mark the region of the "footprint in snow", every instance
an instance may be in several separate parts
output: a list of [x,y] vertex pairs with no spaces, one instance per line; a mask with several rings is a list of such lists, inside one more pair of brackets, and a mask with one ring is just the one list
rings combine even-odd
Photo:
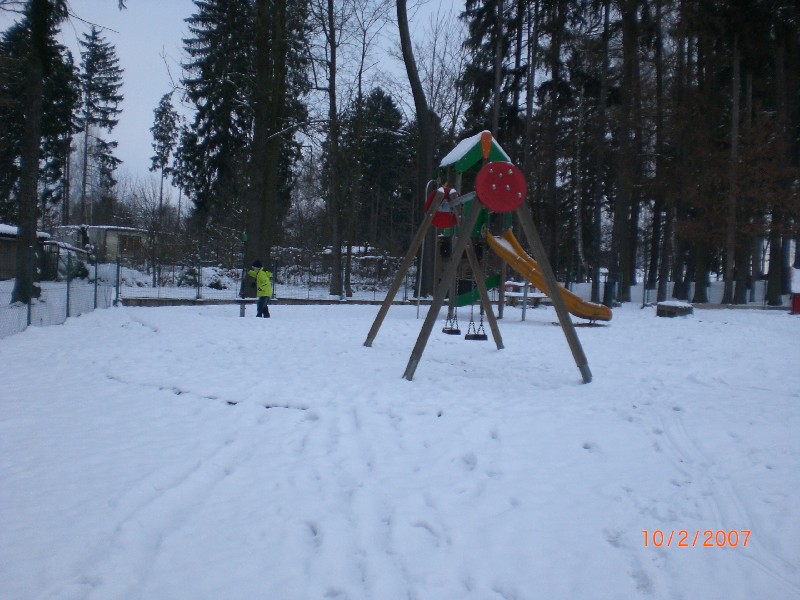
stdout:
[[592,453],[600,451],[597,445],[593,442],[584,442],[582,446],[582,448]]
[[478,461],[477,456],[473,453],[469,453],[462,456],[461,459],[463,463],[466,470],[471,471],[475,470]]

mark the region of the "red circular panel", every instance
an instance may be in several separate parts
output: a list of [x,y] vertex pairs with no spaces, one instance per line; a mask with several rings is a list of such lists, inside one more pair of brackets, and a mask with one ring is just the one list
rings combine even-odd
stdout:
[[476,177],[475,188],[480,201],[491,210],[497,212],[511,212],[521,205],[525,198],[527,191],[527,184],[521,171],[512,164],[507,162],[490,162],[483,167]]
[[[432,222],[433,226],[439,229],[443,229],[453,227],[458,223],[455,215],[448,211],[440,211],[435,212]],[[437,190],[433,190],[427,197],[424,208],[426,212],[429,209]],[[447,200],[451,191],[450,188],[444,188],[444,199]]]

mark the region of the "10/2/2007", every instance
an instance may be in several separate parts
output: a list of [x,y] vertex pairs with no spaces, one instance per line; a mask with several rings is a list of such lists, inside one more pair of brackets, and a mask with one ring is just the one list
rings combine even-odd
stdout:
[[687,530],[657,530],[642,530],[645,547],[698,547],[728,547],[747,546],[751,532],[751,530],[710,530],[695,530],[691,532]]

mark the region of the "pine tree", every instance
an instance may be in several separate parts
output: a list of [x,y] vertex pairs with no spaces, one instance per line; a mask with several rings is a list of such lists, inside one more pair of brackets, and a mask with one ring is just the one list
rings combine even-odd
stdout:
[[154,113],[154,122],[150,130],[153,136],[152,146],[155,152],[151,159],[150,171],[160,170],[159,200],[159,212],[163,205],[163,190],[165,178],[170,172],[169,162],[177,143],[179,132],[179,116],[172,104],[172,92],[163,95]]
[[[25,108],[20,147],[20,171],[17,249],[15,283],[10,302],[30,303],[33,289],[29,259],[29,249],[34,247],[36,242],[36,214],[39,177],[39,165],[42,131],[42,118],[44,103],[44,82],[51,72],[53,63],[52,44],[53,34],[58,25],[68,16],[68,3],[64,0],[29,0],[25,7],[23,23],[28,37],[27,50],[22,61],[24,78],[21,95]],[[124,8],[124,0],[118,0],[119,9]]]
[[187,19],[190,37],[183,40],[188,59],[183,66],[186,73],[182,83],[186,90],[185,98],[196,110],[191,126],[183,130],[177,151],[177,161],[180,167],[175,180],[193,202],[195,223],[205,229],[232,216],[241,220],[248,153],[253,124],[254,48],[255,24],[252,3],[247,0],[195,0],[196,12]]
[[47,227],[50,216],[49,211],[61,210],[61,222],[65,223],[69,216],[69,173],[73,135],[79,131],[75,116],[80,107],[80,87],[79,72],[71,54],[66,48],[60,50],[61,59],[54,64],[53,73],[45,82],[44,95],[45,99],[42,128],[42,156],[40,192],[43,224]]
[[105,40],[96,27],[92,26],[91,31],[80,40],[82,61],[81,71],[82,112],[80,119],[83,135],[83,167],[80,202],[81,219],[85,221],[91,216],[87,214],[87,203],[90,169],[94,168],[96,191],[100,194],[108,194],[115,184],[114,173],[121,161],[112,154],[118,142],[102,138],[99,130],[105,130],[109,135],[117,124],[123,97],[119,92],[122,85],[122,72],[114,46]]
[[307,3],[303,0],[257,0],[255,7],[257,40],[254,58],[255,83],[252,100],[254,111],[252,139],[249,156],[246,230],[248,238],[246,260],[259,258],[269,264],[272,258],[271,252],[289,207],[288,202],[292,180],[292,165],[298,154],[298,146],[293,141],[294,130],[305,118],[305,108],[300,101],[308,85],[304,76],[303,61]]
[[343,144],[346,156],[355,155],[354,145],[358,143],[361,148],[361,167],[360,196],[355,203],[357,212],[355,219],[358,226],[355,232],[355,239],[366,240],[374,246],[397,252],[401,251],[406,231],[406,220],[410,218],[409,212],[400,202],[403,190],[403,179],[410,167],[410,155],[402,137],[404,123],[402,113],[393,99],[382,88],[374,88],[363,101],[363,130],[360,136],[355,135],[357,114],[352,110],[345,118],[343,130]]
[[[65,149],[65,143],[75,131],[73,116],[78,104],[77,75],[71,53],[55,41],[54,37],[57,31],[54,27],[48,42],[48,53],[51,58],[50,69],[43,82],[43,104],[41,120],[41,136],[38,184],[40,213],[43,223],[48,222],[54,207],[63,202],[65,196],[64,175],[68,159]],[[0,220],[16,223],[18,204],[21,147],[25,113],[23,99],[24,77],[24,62],[28,46],[28,29],[24,22],[13,26],[4,33],[0,46],[0,213]]]

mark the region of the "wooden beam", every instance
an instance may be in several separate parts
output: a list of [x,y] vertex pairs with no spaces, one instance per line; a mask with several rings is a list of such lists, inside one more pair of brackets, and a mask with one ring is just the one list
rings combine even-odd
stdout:
[[459,227],[461,232],[453,249],[451,259],[446,265],[440,282],[436,290],[429,310],[415,345],[413,349],[403,377],[411,381],[425,348],[451,283],[456,275],[459,260],[471,239],[470,234],[476,223],[482,206],[477,199],[471,204],[468,214]]
[[544,280],[548,287],[552,303],[557,313],[562,328],[576,363],[581,373],[584,384],[592,381],[592,375],[585,355],[566,306],[559,290],[559,285],[554,274],[543,244],[528,209],[523,204],[516,211],[523,230],[534,252],[534,258],[538,261]]
[[408,270],[413,262],[417,252],[429,229],[433,219],[444,197],[441,187],[435,195],[427,212],[416,234],[406,255],[398,270],[365,341],[364,346],[371,347],[374,340]]

